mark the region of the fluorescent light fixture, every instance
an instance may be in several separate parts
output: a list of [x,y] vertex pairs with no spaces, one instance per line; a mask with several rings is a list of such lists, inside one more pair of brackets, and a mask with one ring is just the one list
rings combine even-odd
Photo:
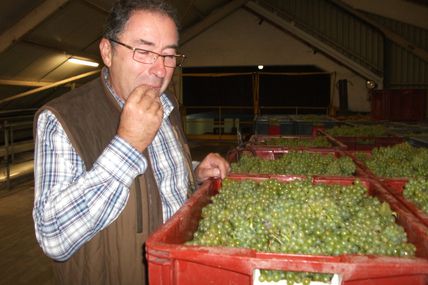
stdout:
[[73,57],[72,57],[68,59],[68,63],[69,62],[76,64],[85,65],[85,66],[98,67],[99,65],[99,63],[91,61],[80,59]]
[[261,70],[265,67],[262,65],[258,65],[258,69]]
[[376,82],[373,80],[367,80],[366,83],[366,88],[370,90],[375,89],[377,86]]

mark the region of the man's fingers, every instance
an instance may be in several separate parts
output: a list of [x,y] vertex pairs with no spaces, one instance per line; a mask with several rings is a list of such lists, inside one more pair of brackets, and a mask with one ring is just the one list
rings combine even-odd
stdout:
[[143,85],[139,85],[141,86],[136,87],[129,95],[127,99],[127,102],[132,103],[137,103],[140,101],[144,94],[149,88],[150,87]]
[[145,94],[143,95],[148,96],[159,101],[160,100],[160,96],[159,89],[149,88],[145,93]]
[[203,181],[211,177],[216,178],[220,178],[221,176],[221,172],[219,168],[201,168],[199,172],[199,176],[201,179]]
[[220,154],[216,153],[210,153],[205,158],[199,165],[197,168],[197,179],[201,182],[211,177],[224,179],[230,171],[230,165]]
[[219,177],[220,175],[223,180],[230,171],[230,166],[228,162],[219,154],[218,153],[214,153],[212,154],[215,158],[212,159],[211,164],[212,167],[218,169],[220,173],[219,175]]
[[134,89],[128,97],[127,100],[131,103],[138,103],[145,97],[149,97],[153,99],[159,98],[159,90],[145,85],[140,85]]

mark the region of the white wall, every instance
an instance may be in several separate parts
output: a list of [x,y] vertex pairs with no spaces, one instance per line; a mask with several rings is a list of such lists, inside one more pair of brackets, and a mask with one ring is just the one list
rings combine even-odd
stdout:
[[[370,103],[367,99],[367,90],[365,86],[365,79],[320,53],[314,53],[311,48],[289,34],[271,25],[265,21],[260,25],[260,18],[245,10],[240,9],[180,47],[180,51],[188,56],[184,66],[189,67],[214,66],[228,66],[269,65],[314,65],[328,72],[336,72],[336,81],[343,79],[348,79],[348,106],[351,111],[370,112]],[[337,108],[339,104],[337,86],[333,103]],[[176,81],[177,86],[181,85]]]

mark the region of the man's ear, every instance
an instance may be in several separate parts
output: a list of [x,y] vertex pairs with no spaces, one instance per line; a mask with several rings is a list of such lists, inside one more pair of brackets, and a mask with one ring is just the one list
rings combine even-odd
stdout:
[[100,53],[105,66],[110,67],[112,59],[112,47],[111,43],[108,39],[104,38],[102,38],[99,45]]

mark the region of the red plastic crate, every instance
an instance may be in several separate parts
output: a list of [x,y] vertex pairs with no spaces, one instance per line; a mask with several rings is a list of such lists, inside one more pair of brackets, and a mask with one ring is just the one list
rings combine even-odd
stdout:
[[[393,181],[397,181],[397,183],[402,183],[398,181],[407,181],[408,177],[396,177],[392,178],[386,177],[380,177],[378,176],[370,170],[364,162],[358,159],[355,155],[356,151],[343,151],[346,155],[350,156],[357,165],[357,166],[366,174],[361,176],[366,176],[370,177],[379,181],[386,181],[390,180]],[[371,155],[371,151],[367,150],[363,150],[365,151],[357,151],[359,152],[363,152],[369,154],[367,155]]]
[[304,152],[326,154],[324,155],[332,154],[338,157],[345,155],[344,151],[339,150],[329,149],[318,149],[314,148],[308,149],[292,149],[286,148],[265,146],[261,146],[255,147],[251,145],[247,145],[246,147],[238,147],[234,149],[229,152],[226,158],[231,162],[235,162],[245,153],[249,154],[268,160],[274,160],[290,152],[296,151],[299,152]]
[[[371,194],[388,203],[398,216],[398,223],[402,225],[406,231],[410,242],[414,243],[417,249],[415,258],[404,258],[380,256],[356,255],[326,256],[269,253],[246,249],[218,247],[194,246],[183,245],[191,239],[193,234],[197,229],[203,207],[210,203],[210,197],[218,193],[220,186],[219,180],[205,182],[200,188],[183,206],[174,216],[149,237],[146,243],[147,256],[149,273],[149,284],[154,285],[160,284],[167,285],[232,284],[252,284],[254,269],[261,269],[329,273],[335,273],[340,275],[343,285],[365,285],[408,284],[417,285],[428,284],[428,245],[427,228],[423,225],[377,182],[370,179],[362,180]],[[338,183],[345,185],[353,183],[356,178],[342,179],[328,179],[320,177],[313,177],[314,183]],[[246,176],[234,179],[247,179]]]
[[375,90],[372,92],[371,105],[371,117],[375,120],[406,121],[422,121],[426,119],[426,89],[390,89],[388,90]]
[[268,127],[268,134],[271,135],[280,135],[281,131],[280,133],[280,126],[278,125],[272,125]]
[[[352,151],[346,150],[348,151],[344,151],[344,152],[346,155],[351,157],[356,164],[357,166],[366,174],[361,176],[366,176],[379,181],[382,181],[386,179],[390,179],[391,178],[381,177],[377,176],[375,173],[370,170],[364,162],[360,160],[356,157],[356,153],[359,152],[365,153],[370,156],[371,154],[371,150],[366,150]],[[407,179],[404,177],[401,177],[397,178],[393,178],[398,180],[403,179]]]
[[390,146],[404,142],[404,138],[394,135],[377,137],[355,136],[332,136],[326,132],[322,129],[318,129],[317,132],[341,143],[346,146],[346,149],[351,151],[360,150],[371,150],[376,147]]
[[356,152],[362,152],[368,154],[366,155],[371,155],[371,150],[364,150],[354,151],[346,150],[345,152],[344,150],[344,154],[350,157],[351,157],[354,162],[358,167],[360,170],[361,171],[360,176],[366,177],[370,177],[374,179],[378,179],[378,178],[366,165],[363,161],[359,160],[356,156]]
[[408,181],[408,179],[400,179],[396,178],[398,179],[382,179],[382,182],[389,191],[402,203],[419,219],[428,227],[428,215],[415,204],[411,201],[406,199],[403,195],[404,188]]
[[379,137],[353,137],[335,136],[334,139],[346,145],[348,150],[371,150],[376,147],[390,146],[404,142],[403,138],[397,136]]
[[[247,143],[254,148],[261,147],[267,147],[281,149],[286,149],[291,147],[272,145],[268,145],[264,144],[267,140],[277,138],[285,139],[285,140],[289,139],[291,140],[296,139],[309,141],[314,140],[317,136],[285,136],[275,135],[277,136],[271,135],[252,135]],[[329,147],[292,147],[292,149],[318,149],[333,150],[337,149],[342,150],[346,150],[347,146],[330,136],[326,137],[327,141],[332,145]]]
[[[249,145],[245,147],[237,147],[231,150],[227,153],[226,158],[230,164],[239,161],[240,157],[245,154],[253,155],[261,158],[267,160],[274,160],[292,151],[305,152],[325,154],[325,155],[332,154],[336,157],[346,156],[348,152],[340,150],[316,148],[306,149],[293,149],[277,147],[261,146],[256,147]],[[356,165],[356,170],[354,176],[361,177],[366,177],[367,175],[365,171],[361,168],[359,164],[355,163],[355,159],[353,158],[354,162]],[[245,174],[251,177],[258,176],[276,178],[274,177],[288,176],[288,174],[286,175],[277,174],[273,175],[267,174]]]
[[[408,178],[404,177],[396,177],[392,178],[380,177],[373,173],[362,161],[358,160],[355,156],[355,152],[351,151],[344,152],[349,156],[353,158],[354,161],[359,167],[366,175],[366,176],[379,181],[389,192],[407,208],[425,225],[428,227],[428,214],[427,214],[411,201],[407,200],[403,195],[404,187],[408,181]],[[370,150],[365,153],[371,154]]]

